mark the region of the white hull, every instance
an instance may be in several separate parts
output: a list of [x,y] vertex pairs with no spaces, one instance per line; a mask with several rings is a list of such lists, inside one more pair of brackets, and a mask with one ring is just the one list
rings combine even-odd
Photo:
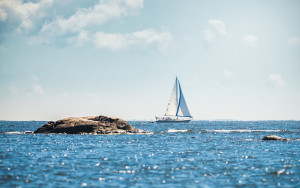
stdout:
[[189,122],[192,120],[156,120],[156,122],[179,122],[177,123],[182,122]]
[[188,122],[192,120],[192,118],[186,117],[180,118],[176,117],[178,118],[164,117],[156,117],[156,122]]

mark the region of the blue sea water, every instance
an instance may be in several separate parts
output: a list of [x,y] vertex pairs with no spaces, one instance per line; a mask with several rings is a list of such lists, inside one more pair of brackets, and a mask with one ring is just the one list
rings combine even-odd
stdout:
[[[41,134],[24,134],[24,131],[34,131],[45,123],[37,121],[0,121],[0,187],[119,187],[300,187],[300,140],[300,121],[193,121],[189,123],[172,123],[128,122],[134,127],[152,132],[155,134],[93,135]],[[263,136],[271,134],[293,139],[288,141],[262,141]]]

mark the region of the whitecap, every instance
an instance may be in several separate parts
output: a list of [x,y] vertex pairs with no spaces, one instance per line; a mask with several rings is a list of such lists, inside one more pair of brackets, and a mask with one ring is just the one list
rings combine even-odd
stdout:
[[24,132],[13,131],[11,132],[3,132],[6,134],[24,134]]
[[9,132],[2,132],[0,133],[9,134],[31,134],[34,132],[30,131],[21,132],[15,131],[11,131]]
[[242,129],[238,129],[236,130],[206,130],[204,131],[213,132],[219,132],[223,133],[238,132],[242,132],[240,133],[245,132],[280,132],[285,130],[256,130]]
[[170,129],[166,132],[188,132],[190,130],[178,130],[174,129]]

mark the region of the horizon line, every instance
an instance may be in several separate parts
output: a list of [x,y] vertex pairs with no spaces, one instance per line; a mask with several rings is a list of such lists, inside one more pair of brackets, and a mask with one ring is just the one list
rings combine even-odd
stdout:
[[[195,119],[190,121],[300,121],[300,119],[265,119],[249,120],[233,119]],[[155,120],[143,119],[124,119],[126,121],[144,121],[155,122]],[[55,120],[0,120],[1,121],[57,121]],[[61,119],[56,119],[59,120]],[[120,118],[122,119],[124,118]]]

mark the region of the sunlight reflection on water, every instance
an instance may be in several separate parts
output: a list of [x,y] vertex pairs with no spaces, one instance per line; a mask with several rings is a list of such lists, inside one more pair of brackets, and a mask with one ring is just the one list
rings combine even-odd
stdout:
[[287,138],[300,138],[300,123],[296,121],[289,122],[194,122],[182,124],[153,124],[146,122],[130,122],[134,127],[154,132],[152,135],[79,135],[51,134],[47,135],[21,134],[6,134],[2,132],[23,132],[27,130],[34,130],[44,122],[37,123],[30,126],[21,122],[14,122],[15,126],[11,127],[9,122],[1,122],[0,138],[1,142],[0,153],[0,187],[28,186],[32,187],[49,186],[55,187],[78,186],[128,187],[189,186],[212,187],[225,187],[248,186],[252,187],[267,186],[299,187],[300,168],[299,149],[299,141],[292,140],[283,142],[277,141],[266,142],[260,140],[267,134],[274,134]]

